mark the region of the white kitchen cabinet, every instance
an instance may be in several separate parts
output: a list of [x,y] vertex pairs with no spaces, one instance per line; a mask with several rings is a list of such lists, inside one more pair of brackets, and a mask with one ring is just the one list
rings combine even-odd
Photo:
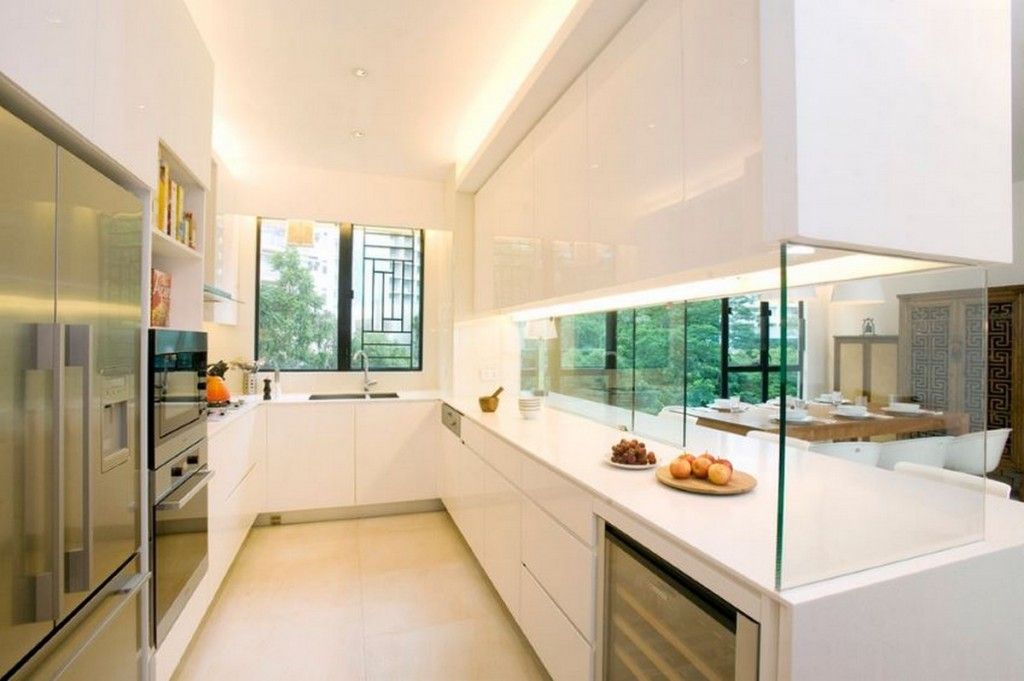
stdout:
[[486,501],[484,507],[484,552],[483,567],[489,578],[514,618],[518,619],[520,582],[522,521],[521,516],[523,502],[521,492],[494,469],[486,465]]
[[213,62],[182,0],[104,0],[100,2],[72,0],[16,0],[0,4],[0,26],[4,26],[4,40],[0,42],[0,71],[102,151],[154,188],[157,180],[157,149],[161,140],[175,150],[196,177],[207,180],[211,158]]
[[273,512],[349,506],[355,503],[355,440],[354,435],[355,405],[336,403],[302,404],[276,404],[268,406],[268,430],[267,475],[269,480],[266,511]]
[[458,477],[457,473],[460,453],[461,439],[451,431],[442,427],[440,435],[441,453],[440,496],[443,504],[457,526],[459,525]]
[[440,405],[435,401],[358,404],[355,409],[355,504],[369,504],[434,499],[439,497],[438,481],[441,459],[439,448]]
[[521,602],[519,623],[523,632],[554,681],[577,681],[591,679],[593,664],[593,650],[590,646],[546,593],[531,573],[524,566],[521,570]]
[[100,29],[97,25],[97,3],[77,0],[51,0],[45,3],[34,0],[15,0],[0,4],[0,23],[4,28],[4,40],[0,41],[0,72],[17,83],[82,134],[87,135],[91,132],[94,119],[95,54]]
[[482,286],[478,299],[478,307],[483,309],[507,307],[544,297],[546,289],[543,241],[534,220],[534,165],[532,137],[527,136],[505,161],[488,182],[491,187],[486,192],[475,229],[476,269],[478,286]]
[[485,552],[486,492],[486,480],[487,466],[477,455],[464,444],[460,442],[456,476],[459,501],[460,529],[467,543],[479,562],[483,564]]
[[582,543],[532,502],[525,501],[522,510],[522,563],[526,566],[552,599],[587,639],[593,642],[596,584],[596,559],[593,551]]
[[571,532],[587,546],[595,546],[596,523],[591,495],[586,491],[556,472],[524,455],[522,460],[523,490],[531,499]]
[[522,487],[522,469],[524,456],[522,452],[470,420],[463,419],[461,427],[462,438],[466,445],[505,478],[517,487]]
[[609,261],[605,248],[589,239],[587,179],[587,76],[586,72],[577,79],[538,123],[532,134],[534,141],[534,197],[536,231],[544,238],[545,283],[551,288],[542,292],[546,297],[564,295],[608,285],[607,273],[600,271]]
[[681,227],[682,205],[686,189],[683,174],[682,21],[680,0],[648,0],[592,63],[587,74],[588,182],[590,201],[590,240],[607,249],[615,264],[605,285],[634,281],[674,272],[687,247]]
[[494,294],[495,289],[494,262],[495,239],[498,234],[498,213],[497,202],[498,172],[489,181],[477,191],[474,197],[473,260],[474,282],[474,309],[481,311],[493,310],[496,306]]

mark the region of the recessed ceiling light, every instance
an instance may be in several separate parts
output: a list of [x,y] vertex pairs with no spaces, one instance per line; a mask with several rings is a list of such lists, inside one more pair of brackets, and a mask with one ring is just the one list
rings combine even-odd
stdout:
[[798,244],[787,244],[787,254],[792,255],[809,255],[815,253],[815,248],[810,246]]
[[368,70],[364,68],[360,67],[356,67],[352,69],[352,75],[358,78],[366,78],[369,74]]
[[357,129],[353,129],[350,134],[353,139],[360,139],[365,138],[366,134],[363,130]]

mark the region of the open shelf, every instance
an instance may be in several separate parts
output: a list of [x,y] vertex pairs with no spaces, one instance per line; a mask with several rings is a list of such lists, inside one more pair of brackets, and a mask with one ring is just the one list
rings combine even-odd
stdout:
[[206,182],[199,179],[167,144],[160,140],[158,151],[160,163],[166,167],[166,177],[182,187],[184,194],[179,216],[191,212],[193,220],[195,248],[159,228],[159,211],[167,210],[165,202],[158,206],[160,195],[159,187],[155,188],[150,204],[150,266],[171,276],[168,328],[187,330],[201,330],[203,321],[204,295],[203,289],[204,259],[205,206],[207,191]]
[[187,259],[194,259],[201,260],[203,256],[199,251],[157,230],[152,230],[152,248],[154,255],[164,258],[174,259],[178,258]]

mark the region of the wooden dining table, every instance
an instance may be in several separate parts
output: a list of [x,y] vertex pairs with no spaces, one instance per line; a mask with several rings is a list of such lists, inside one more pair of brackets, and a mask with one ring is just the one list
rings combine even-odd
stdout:
[[[939,431],[951,435],[959,435],[969,432],[969,415],[964,413],[925,411],[899,414],[887,413],[878,405],[868,405],[869,418],[850,418],[834,415],[827,405],[812,405],[810,411],[813,420],[799,423],[787,422],[787,436],[814,442],[824,441],[863,440],[876,436],[897,435]],[[689,414],[697,417],[697,424],[736,434],[745,435],[753,429],[778,434],[780,426],[771,417],[772,410],[768,408],[750,407],[732,411],[720,410],[707,407],[696,407],[688,410]]]

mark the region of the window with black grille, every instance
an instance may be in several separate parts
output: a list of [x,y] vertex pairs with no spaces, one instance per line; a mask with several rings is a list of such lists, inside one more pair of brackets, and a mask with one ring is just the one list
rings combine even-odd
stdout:
[[359,351],[365,352],[372,370],[417,371],[422,367],[423,267],[423,231],[415,229],[371,226],[317,221],[261,218],[258,224],[257,262],[256,357],[266,359],[268,367],[291,371],[345,371],[362,369],[362,360],[352,359]]

